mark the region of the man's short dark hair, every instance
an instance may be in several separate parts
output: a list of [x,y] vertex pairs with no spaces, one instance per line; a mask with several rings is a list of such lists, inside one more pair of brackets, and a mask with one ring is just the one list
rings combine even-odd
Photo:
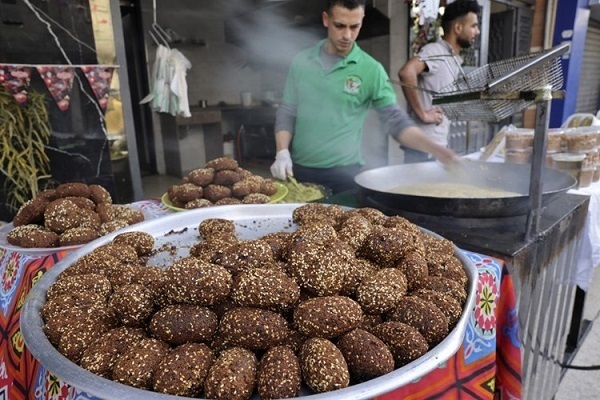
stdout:
[[448,32],[451,28],[451,24],[457,19],[463,17],[472,12],[479,15],[480,11],[480,7],[476,0],[457,0],[452,3],[446,6],[441,21],[442,28],[444,29],[444,32]]
[[330,12],[334,6],[338,5],[348,9],[351,10],[360,7],[366,8],[366,0],[327,0],[327,7],[326,11]]

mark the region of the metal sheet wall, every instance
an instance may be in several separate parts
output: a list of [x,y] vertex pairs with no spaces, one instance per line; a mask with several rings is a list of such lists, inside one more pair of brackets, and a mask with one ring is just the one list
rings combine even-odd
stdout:
[[583,59],[581,64],[580,79],[577,100],[576,113],[589,113],[596,114],[600,105],[600,52],[597,50],[600,49],[600,28],[590,26],[587,32]]

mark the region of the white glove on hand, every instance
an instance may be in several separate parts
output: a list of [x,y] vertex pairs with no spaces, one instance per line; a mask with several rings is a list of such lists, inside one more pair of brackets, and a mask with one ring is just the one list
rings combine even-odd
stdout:
[[290,153],[288,149],[284,149],[277,152],[275,162],[271,165],[270,170],[272,175],[276,178],[282,180],[286,180],[288,175],[293,176],[293,166],[291,157]]

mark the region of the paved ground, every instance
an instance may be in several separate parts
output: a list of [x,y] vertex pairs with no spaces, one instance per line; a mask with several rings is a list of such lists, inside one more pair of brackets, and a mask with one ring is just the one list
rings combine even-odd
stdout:
[[[586,301],[584,309],[584,320],[590,321],[589,327],[579,345],[571,364],[577,366],[583,366],[600,365],[600,321],[599,317],[600,311],[600,268],[596,267],[592,283],[586,294]],[[561,381],[554,400],[593,400],[600,399],[600,369],[594,370],[585,370],[567,369]]]

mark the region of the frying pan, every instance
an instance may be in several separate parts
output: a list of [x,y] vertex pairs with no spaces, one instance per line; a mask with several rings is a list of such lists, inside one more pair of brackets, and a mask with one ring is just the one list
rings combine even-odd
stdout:
[[[489,163],[473,161],[464,161],[460,167],[460,172],[446,170],[439,162],[431,162],[395,165],[367,170],[356,176],[355,180],[365,195],[391,208],[422,214],[468,218],[491,218],[515,216],[527,214],[530,210],[529,187],[531,168],[530,164],[496,163]],[[507,190],[523,194],[522,196],[494,198],[446,198],[400,194],[390,192],[401,185],[422,184],[427,183],[456,183]],[[545,167],[542,174],[543,186],[542,204],[546,204],[559,195],[574,187],[578,181],[566,172]]]

